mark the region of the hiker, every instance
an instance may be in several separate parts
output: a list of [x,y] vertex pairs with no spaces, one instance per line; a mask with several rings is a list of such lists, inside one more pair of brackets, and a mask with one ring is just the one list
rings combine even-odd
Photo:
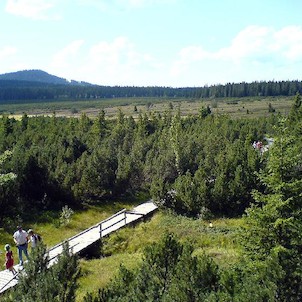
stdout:
[[9,244],[6,244],[5,247],[6,254],[5,257],[5,261],[6,259],[5,263],[6,269],[7,269],[12,272],[14,276],[18,273],[16,271],[14,267],[13,251],[12,253],[11,248]]
[[257,142],[255,140],[252,145],[255,150],[257,147]]
[[27,241],[31,243],[31,248],[35,248],[41,239],[39,235],[34,233],[35,232],[31,229],[29,229],[28,232],[29,237],[29,241]]
[[23,266],[23,259],[22,255],[24,252],[24,254],[29,260],[28,251],[28,236],[27,232],[22,229],[22,226],[18,226],[16,231],[13,236],[14,242],[15,242],[18,249],[18,253],[19,261],[20,266]]

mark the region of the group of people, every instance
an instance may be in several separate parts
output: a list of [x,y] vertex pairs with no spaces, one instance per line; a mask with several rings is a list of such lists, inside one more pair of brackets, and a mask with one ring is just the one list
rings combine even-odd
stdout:
[[256,141],[258,142],[254,141],[253,144],[254,149],[256,149],[261,150],[263,146],[263,143],[260,141]]
[[260,141],[254,141],[253,144],[254,149],[259,151],[262,156],[264,152],[267,151],[268,151],[268,145],[262,145],[264,144]]
[[[35,248],[37,246],[39,239],[38,235],[34,233],[35,232],[31,229],[30,229],[26,232],[27,231],[23,230],[22,226],[18,226],[16,231],[13,235],[13,239],[17,247],[20,267],[21,266],[23,266],[23,254],[25,255],[28,260],[29,258],[28,250],[28,246],[29,242],[31,244],[31,248]],[[13,253],[9,244],[6,244],[5,247],[6,254],[5,255],[5,267],[15,275],[17,274],[17,273],[14,267],[14,262]]]

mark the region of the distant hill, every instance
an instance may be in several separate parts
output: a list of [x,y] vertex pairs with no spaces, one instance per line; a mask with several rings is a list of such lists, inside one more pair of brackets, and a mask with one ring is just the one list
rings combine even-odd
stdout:
[[92,84],[81,82],[73,81],[73,80],[70,82],[63,78],[58,77],[41,70],[22,70],[24,71],[20,71],[2,74],[0,76],[0,80],[12,81],[10,80],[17,81],[36,82],[45,84],[66,85],[90,85]]
[[40,70],[25,70],[0,75],[0,104],[13,103],[40,102],[62,100],[66,101],[99,99],[108,98],[165,98],[212,99],[218,98],[263,97],[293,96],[298,92],[302,96],[302,81],[257,81],[249,83],[244,82],[238,83],[229,83],[224,85],[220,84],[216,85],[200,87],[183,87],[175,88],[171,87],[149,86],[144,87],[132,86],[108,86],[94,85],[86,82],[68,81],[66,79],[51,75],[44,71]]

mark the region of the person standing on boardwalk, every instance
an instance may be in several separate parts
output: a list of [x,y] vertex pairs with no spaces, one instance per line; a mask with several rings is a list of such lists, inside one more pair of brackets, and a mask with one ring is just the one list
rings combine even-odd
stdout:
[[5,247],[6,254],[5,257],[5,263],[6,269],[7,269],[13,273],[13,275],[16,275],[17,273],[15,269],[14,270],[14,266],[13,251],[12,253],[11,248],[9,244],[6,244]]
[[31,248],[35,248],[41,239],[39,235],[34,233],[35,232],[31,229],[29,229],[28,232],[29,237],[29,241],[31,244]]
[[18,230],[14,233],[13,237],[14,241],[15,242],[18,249],[18,252],[19,262],[22,267],[23,264],[23,258],[22,254],[24,253],[24,254],[29,260],[28,251],[28,236],[27,232],[22,229],[22,226],[17,226]]

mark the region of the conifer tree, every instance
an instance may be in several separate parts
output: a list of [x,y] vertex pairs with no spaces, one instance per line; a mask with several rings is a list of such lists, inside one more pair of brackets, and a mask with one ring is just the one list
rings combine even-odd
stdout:
[[301,96],[298,92],[295,97],[294,102],[292,106],[290,114],[290,118],[295,120],[302,116],[302,109],[301,107],[302,103]]
[[279,278],[278,285],[278,300],[283,301],[300,301],[302,298],[302,271],[301,267],[302,259],[302,177],[301,169],[302,163],[302,159],[299,144],[300,138],[291,136],[290,130],[286,127],[285,120],[281,120],[278,128],[273,147],[270,150],[266,169],[261,172],[259,176],[265,188],[265,192],[255,191],[253,195],[256,203],[247,211],[247,228],[244,241],[243,241],[246,252],[250,255],[252,260],[260,260],[264,261],[267,257],[276,257],[283,271],[283,276]]
[[192,246],[186,243],[182,244],[175,238],[173,234],[166,234],[160,241],[146,248],[141,265],[135,270],[131,271],[122,266],[118,275],[105,289],[100,289],[98,295],[87,294],[83,301],[88,302],[107,302],[111,301],[138,302],[144,301],[151,302],[155,301],[172,302],[176,301],[181,302],[191,302],[205,301],[205,298],[213,291],[218,289],[219,274],[217,266],[206,254],[199,258],[192,255]]
[[59,257],[57,263],[50,267],[49,266],[49,257],[47,253],[46,246],[41,242],[32,252],[30,259],[24,266],[24,270],[19,273],[19,278],[18,283],[10,294],[3,300],[6,302],[18,301],[23,302],[31,302],[35,301],[44,302],[71,302],[75,301],[75,290],[77,287],[77,281],[79,274],[78,259],[70,254],[68,243],[63,244],[63,252]]
[[2,154],[0,156],[0,186],[2,186],[12,181],[17,177],[15,173],[11,172],[7,173],[2,173],[2,166],[4,162],[8,160],[8,158],[12,156],[12,152],[7,150]]

